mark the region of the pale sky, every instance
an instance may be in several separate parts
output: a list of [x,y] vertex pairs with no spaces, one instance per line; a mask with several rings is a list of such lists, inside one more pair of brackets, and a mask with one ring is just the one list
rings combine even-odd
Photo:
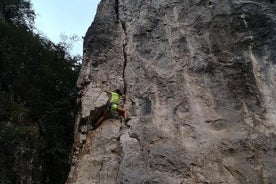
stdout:
[[[49,39],[55,43],[57,43],[61,40],[60,37],[61,34],[64,33],[69,36],[75,34],[79,36],[80,38],[85,35],[86,32],[93,20],[96,12],[97,6],[100,0],[31,0],[32,4],[37,16],[35,23],[37,29],[41,32]],[[82,39],[76,43],[71,53],[74,55],[78,54],[82,55]]]

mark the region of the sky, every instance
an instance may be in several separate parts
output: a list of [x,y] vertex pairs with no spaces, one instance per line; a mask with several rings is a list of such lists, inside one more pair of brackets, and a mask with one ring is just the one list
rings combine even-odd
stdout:
[[94,18],[96,12],[97,6],[100,0],[31,0],[34,9],[37,15],[35,25],[39,32],[41,32],[49,39],[53,42],[57,44],[61,40],[60,35],[63,34],[70,36],[75,34],[80,37],[80,41],[76,42],[71,52],[72,55],[76,55],[78,54],[82,55],[82,36],[84,36],[88,28],[91,24]]

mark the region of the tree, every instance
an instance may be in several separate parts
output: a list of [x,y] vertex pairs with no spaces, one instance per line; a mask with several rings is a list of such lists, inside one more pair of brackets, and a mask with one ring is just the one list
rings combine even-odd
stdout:
[[76,57],[70,56],[66,49],[68,45],[65,40],[62,44],[55,44],[48,40],[33,32],[32,25],[35,14],[31,8],[30,2],[25,0],[1,0],[0,5],[0,47],[0,141],[1,145],[0,154],[0,182],[4,178],[5,183],[19,183],[18,179],[21,172],[14,170],[17,160],[28,161],[23,158],[18,159],[19,156],[14,151],[18,146],[23,145],[27,148],[34,149],[41,155],[36,158],[43,158],[43,160],[35,160],[34,163],[42,163],[43,166],[41,170],[37,169],[34,175],[24,177],[39,177],[39,183],[64,183],[69,170],[69,157],[73,140],[73,132],[74,116],[77,95],[76,84],[80,66]]
[[20,26],[32,29],[34,24],[35,14],[34,10],[32,9],[32,5],[30,1],[28,0],[1,0],[0,3],[0,17],[2,17],[6,22],[11,23],[17,26]]

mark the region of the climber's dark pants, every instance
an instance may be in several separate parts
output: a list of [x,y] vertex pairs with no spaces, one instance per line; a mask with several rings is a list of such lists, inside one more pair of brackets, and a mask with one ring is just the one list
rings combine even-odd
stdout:
[[106,105],[107,109],[107,111],[105,111],[102,117],[98,120],[94,126],[95,127],[99,126],[109,115],[112,112],[117,111],[119,114],[120,115],[124,117],[126,121],[128,118],[128,113],[125,109],[121,107],[117,107],[117,108],[118,109],[114,110],[115,109],[111,110],[112,108],[112,103],[108,102]]

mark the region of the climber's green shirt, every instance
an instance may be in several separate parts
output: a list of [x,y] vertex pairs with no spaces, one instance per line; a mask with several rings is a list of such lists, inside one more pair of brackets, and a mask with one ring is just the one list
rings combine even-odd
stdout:
[[113,103],[117,104],[118,106],[121,97],[118,93],[114,92],[111,92],[111,98],[110,102]]
[[110,107],[109,107],[112,112],[114,112],[118,110],[118,105],[121,97],[118,93],[114,92],[111,92]]

